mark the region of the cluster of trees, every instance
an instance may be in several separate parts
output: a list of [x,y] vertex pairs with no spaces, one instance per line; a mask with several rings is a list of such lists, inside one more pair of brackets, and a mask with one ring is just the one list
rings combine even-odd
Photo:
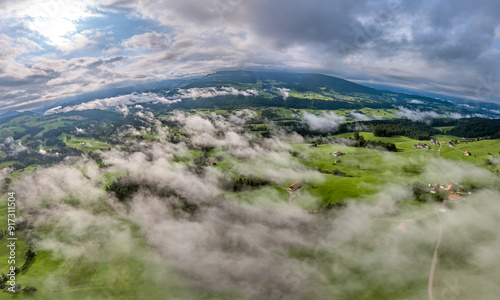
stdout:
[[425,202],[432,201],[436,201],[441,202],[445,200],[446,198],[446,193],[442,191],[438,191],[435,193],[430,193],[428,186],[422,183],[417,181],[412,185],[411,189],[417,201]]
[[[26,259],[25,262],[21,268],[19,268],[15,267],[14,274],[18,274],[28,269],[30,265],[34,262],[36,254],[30,247],[26,252],[25,255]],[[5,289],[10,286],[6,285],[7,281],[9,281],[9,280],[8,276],[4,273],[2,273],[0,277],[0,289]],[[22,290],[25,292],[30,293],[35,292],[37,291],[36,287],[32,286],[27,286]],[[16,284],[16,287],[15,289],[18,293],[21,289],[21,284]]]
[[420,130],[413,127],[393,124],[380,124],[372,127],[372,131],[374,136],[381,137],[390,137],[395,135],[399,135],[407,137],[412,139],[419,140],[428,140],[431,136],[433,130],[425,131]]
[[24,271],[28,269],[30,265],[34,262],[36,254],[30,247],[26,252],[25,255],[26,259],[24,264],[18,270],[19,273]]
[[[42,134],[42,138],[47,139],[60,137],[59,136],[64,132],[60,129],[51,129]],[[74,131],[74,128],[73,129]]]
[[494,156],[490,159],[486,159],[485,163],[487,164],[485,165],[500,165],[500,158],[496,157],[498,156]]
[[308,136],[329,136],[333,133],[338,134],[350,132],[359,131],[359,128],[366,128],[366,131],[372,131],[376,137],[389,137],[395,135],[402,135],[413,139],[422,140],[429,139],[431,135],[438,133],[440,132],[424,122],[415,122],[405,119],[392,119],[390,120],[383,120],[361,121],[350,123],[341,123],[334,131],[322,131],[312,130],[300,121],[292,121],[278,124],[289,131],[294,131],[305,137]]
[[261,113],[263,118],[266,118],[272,120],[276,119],[280,117],[280,115],[276,114],[273,109],[263,109]]
[[45,146],[50,147],[58,146],[56,147],[60,148],[63,148],[67,146],[65,142],[57,138],[50,138],[45,141]]
[[354,144],[358,147],[365,147],[372,148],[381,147],[393,152],[397,151],[397,147],[394,143],[386,142],[375,140],[367,140],[357,132],[355,132],[353,138],[353,139],[357,141],[357,144]]
[[[393,108],[393,104],[386,102],[382,102],[367,100],[359,100],[354,102],[330,100],[312,99],[289,97],[284,100],[282,96],[268,97],[257,96],[247,97],[241,95],[239,96],[220,96],[211,98],[207,98],[202,101],[190,99],[186,99],[180,102],[171,104],[168,109],[206,109],[237,109],[261,107],[278,107],[298,109],[317,109],[321,110],[350,109],[359,109],[366,107],[377,109],[388,108]],[[153,109],[165,110],[165,107],[158,106]],[[155,105],[148,105],[152,107]]]
[[112,184],[107,187],[106,186],[106,191],[111,192],[113,192],[120,201],[124,201],[131,198],[135,193],[139,191],[140,187],[141,186],[137,183],[133,181],[128,178],[121,177],[113,182]]
[[22,124],[21,126],[24,130],[25,131],[21,131],[14,134],[13,137],[16,140],[18,140],[24,136],[28,135],[29,133],[30,137],[33,137],[45,129],[42,127],[32,127]]
[[166,187],[156,192],[155,189],[149,186],[145,186],[148,188],[158,195],[158,196],[162,198],[166,198],[170,199],[169,205],[173,212],[174,216],[176,216],[182,213],[187,213],[191,215],[195,214],[199,209],[199,205],[191,202],[185,197],[176,192],[175,190],[169,187]]
[[392,119],[390,120],[376,120],[363,122],[359,122],[363,125],[370,127],[374,135],[380,137],[388,137],[396,135],[401,135],[410,138],[418,140],[426,140],[430,138],[434,134],[438,133],[440,132],[426,123],[427,122],[417,121],[416,122],[406,119]]
[[127,177],[121,177],[113,182],[113,183],[106,188],[106,191],[113,192],[120,201],[124,202],[132,198],[140,189],[147,190],[161,198],[168,199],[168,203],[174,215],[176,215],[181,211],[192,215],[199,209],[198,205],[189,201],[188,199],[184,197],[168,186],[161,189],[155,185],[144,182],[137,182]]
[[28,150],[26,151],[18,152],[17,154],[3,158],[0,158],[0,163],[12,161],[17,161],[11,166],[16,170],[24,169],[25,167],[38,164],[38,165],[45,166],[52,165],[61,162],[65,157],[70,156],[79,156],[83,154],[83,152],[79,150],[68,147],[64,147],[56,150],[49,150],[46,155],[41,154],[41,153]]
[[235,192],[239,192],[246,189],[250,189],[270,185],[271,181],[267,179],[254,176],[240,176],[231,180],[223,179],[222,182],[223,182],[222,186],[224,190]]
[[285,100],[283,100],[283,107],[287,108],[304,109],[334,110],[339,109],[360,109],[366,107],[376,109],[393,108],[393,105],[389,103],[361,100],[354,102],[340,101],[328,100],[308,99],[289,97]]

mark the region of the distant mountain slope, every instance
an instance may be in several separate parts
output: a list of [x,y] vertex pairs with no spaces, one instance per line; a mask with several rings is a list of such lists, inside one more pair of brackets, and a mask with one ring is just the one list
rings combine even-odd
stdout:
[[16,111],[9,111],[0,115],[0,122],[2,123],[7,122],[19,116],[34,116],[38,115],[37,113],[30,111],[22,111],[24,112]]
[[361,93],[375,95],[381,95],[380,91],[367,87],[342,79],[335,77],[320,74],[308,73],[301,73],[263,72],[241,71],[220,71],[206,76],[202,78],[189,81],[180,87],[186,88],[201,87],[218,87],[230,85],[255,85],[262,84],[263,88],[270,87],[274,85],[284,88],[294,89],[300,92],[311,91],[318,93],[322,93],[325,91],[330,91],[347,94],[356,93]]
[[7,111],[7,112],[0,114],[0,120],[14,116],[19,114],[19,112],[15,111]]

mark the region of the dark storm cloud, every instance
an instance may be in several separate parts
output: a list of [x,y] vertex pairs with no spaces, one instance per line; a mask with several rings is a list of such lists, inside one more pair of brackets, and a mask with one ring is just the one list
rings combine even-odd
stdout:
[[440,1],[426,6],[422,5],[418,8],[421,14],[417,19],[419,21],[412,25],[412,32],[414,36],[414,44],[428,58],[440,61],[473,60],[479,59],[480,55],[491,49],[495,36],[495,30],[500,23],[498,17],[498,12],[500,12],[500,6],[498,1],[480,1],[476,2],[462,1]]
[[346,1],[334,3],[330,1],[317,0],[313,1],[295,1],[293,2],[280,0],[271,2],[273,4],[262,3],[256,7],[254,12],[249,19],[258,35],[272,39],[277,46],[284,47],[294,44],[315,44],[326,45],[337,44],[342,41],[349,41],[356,33],[355,28],[361,26],[355,15],[365,4],[366,0]]

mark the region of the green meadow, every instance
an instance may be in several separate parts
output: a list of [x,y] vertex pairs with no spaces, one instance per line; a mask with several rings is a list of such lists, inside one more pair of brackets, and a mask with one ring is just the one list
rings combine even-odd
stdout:
[[105,142],[97,141],[99,140],[89,138],[73,136],[69,139],[65,136],[64,135],[63,140],[67,146],[75,149],[80,150],[86,153],[91,152],[89,151],[94,151],[111,148],[111,145]]

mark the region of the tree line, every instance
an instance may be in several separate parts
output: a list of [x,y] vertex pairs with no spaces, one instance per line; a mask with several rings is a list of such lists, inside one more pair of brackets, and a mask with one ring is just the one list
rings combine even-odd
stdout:
[[461,120],[459,124],[448,131],[448,134],[461,137],[472,138],[484,137],[487,138],[496,139],[500,138],[500,120],[496,119],[489,119],[473,118]]

